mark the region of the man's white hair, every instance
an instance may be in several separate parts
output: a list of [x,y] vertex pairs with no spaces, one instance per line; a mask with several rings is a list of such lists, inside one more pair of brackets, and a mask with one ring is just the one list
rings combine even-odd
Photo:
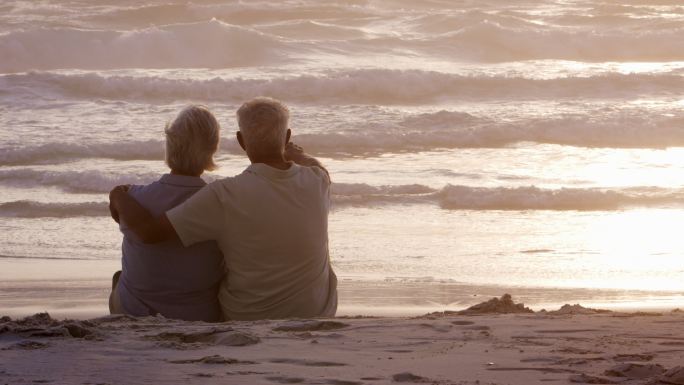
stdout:
[[282,153],[285,145],[285,141],[289,118],[289,109],[281,102],[275,99],[266,97],[257,97],[243,104],[237,111],[238,126],[246,145],[251,153],[263,155],[273,155]]
[[165,129],[166,139],[166,163],[174,171],[188,175],[199,175],[205,170],[212,170],[216,168],[213,157],[218,148],[220,137],[220,126],[213,114],[205,106],[197,105],[190,105],[182,110],[173,121],[168,124]]

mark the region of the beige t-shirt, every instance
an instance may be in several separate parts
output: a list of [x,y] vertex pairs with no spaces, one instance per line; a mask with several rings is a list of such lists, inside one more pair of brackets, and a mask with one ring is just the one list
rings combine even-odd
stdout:
[[185,246],[208,240],[216,240],[224,255],[227,272],[219,291],[219,298],[225,318],[237,320],[272,319],[299,317],[334,316],[337,306],[337,280],[329,261],[327,228],[330,203],[330,182],[326,173],[318,167],[305,167],[294,164],[287,170],[280,170],[261,163],[251,165],[239,175],[212,182],[182,204],[168,211],[166,215]]

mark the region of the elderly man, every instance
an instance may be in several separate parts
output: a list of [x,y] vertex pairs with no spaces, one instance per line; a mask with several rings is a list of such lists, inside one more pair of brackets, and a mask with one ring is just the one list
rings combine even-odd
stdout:
[[176,237],[186,246],[209,240],[216,240],[224,255],[227,272],[217,295],[225,318],[235,320],[272,319],[299,317],[334,316],[337,306],[336,277],[330,265],[328,250],[327,221],[330,199],[330,180],[327,170],[315,159],[307,155],[298,147],[289,143],[291,132],[288,127],[289,110],[278,101],[268,98],[257,98],[242,105],[237,113],[239,129],[237,139],[252,163],[242,174],[213,182],[202,189],[184,203],[155,218],[126,194],[126,187],[120,186],[110,192],[111,207],[144,242],[152,243]]

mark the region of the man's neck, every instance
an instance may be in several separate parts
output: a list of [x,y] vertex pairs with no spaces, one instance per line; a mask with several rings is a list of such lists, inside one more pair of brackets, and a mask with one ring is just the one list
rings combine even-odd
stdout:
[[274,168],[282,170],[286,170],[290,168],[291,163],[285,160],[283,156],[263,157],[258,157],[250,158],[251,163],[262,163]]

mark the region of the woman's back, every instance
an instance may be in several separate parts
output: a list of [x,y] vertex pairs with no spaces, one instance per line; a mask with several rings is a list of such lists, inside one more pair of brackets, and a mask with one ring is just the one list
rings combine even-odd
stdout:
[[[144,244],[121,223],[120,228],[124,235],[122,247],[122,273],[117,290],[124,312],[136,316],[154,315],[158,313],[169,318],[189,320],[220,321],[221,313],[217,298],[218,287],[224,274],[223,256],[215,242],[204,242],[185,248],[177,239],[156,244]],[[169,174],[164,174],[160,180],[144,186],[131,186],[128,193],[133,197],[154,216],[158,216],[181,203],[201,189],[206,183],[199,177]]]

